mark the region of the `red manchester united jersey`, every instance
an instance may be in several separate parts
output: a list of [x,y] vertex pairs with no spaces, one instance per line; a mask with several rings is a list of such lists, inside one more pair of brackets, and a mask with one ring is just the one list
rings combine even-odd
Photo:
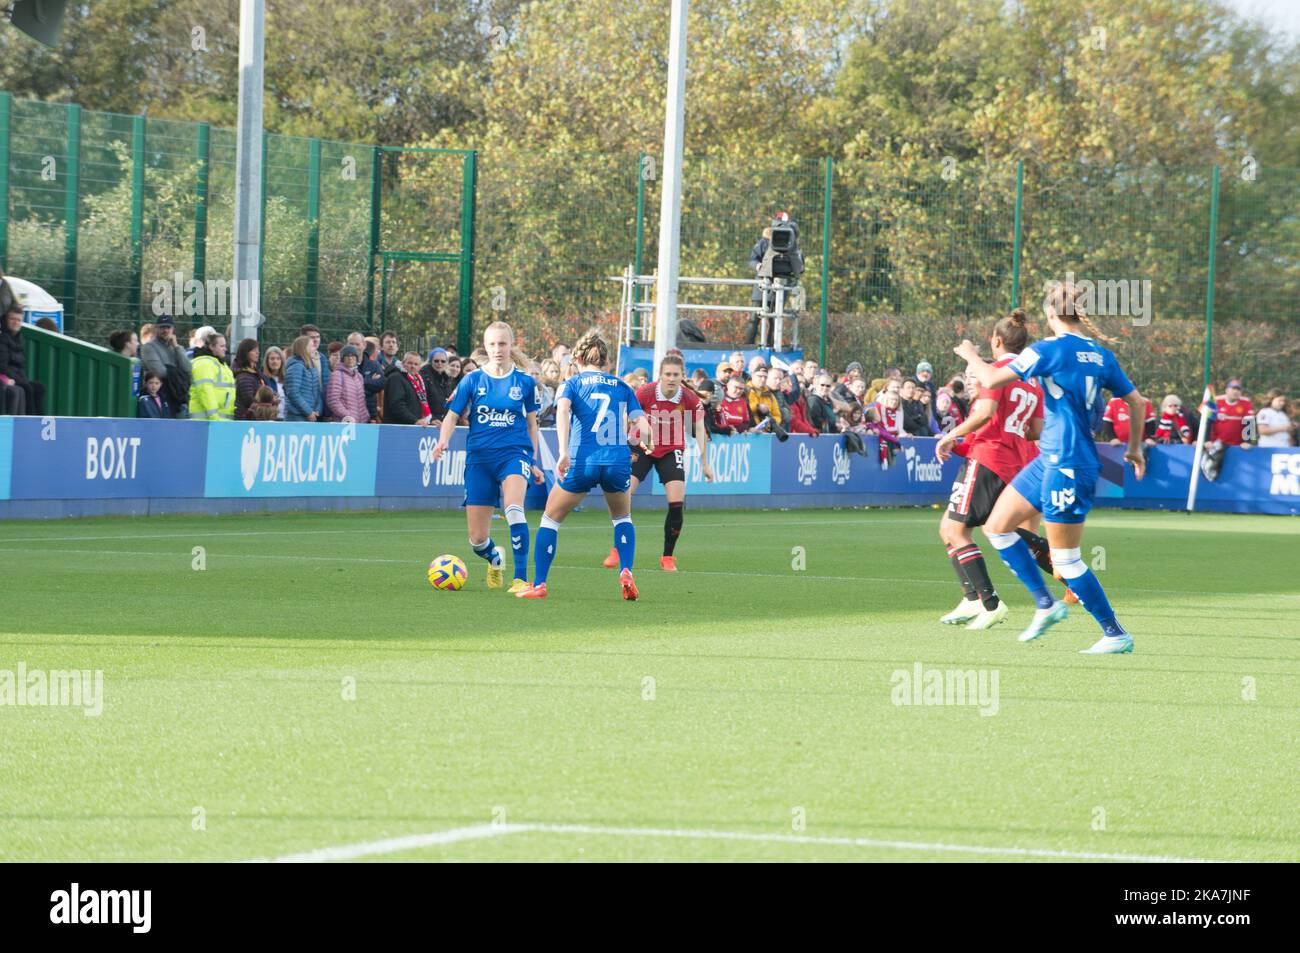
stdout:
[[686,435],[695,433],[695,421],[703,419],[703,408],[698,396],[687,387],[680,385],[672,399],[665,397],[658,382],[648,382],[640,387],[635,395],[648,418],[653,432],[654,450],[651,456],[657,458],[676,450],[684,450]]
[[[1230,403],[1224,396],[1216,400],[1216,410],[1210,439],[1222,441],[1225,445],[1239,446],[1253,437],[1253,424],[1254,412],[1252,400],[1242,397],[1235,403]],[[1248,426],[1251,432],[1249,436],[1245,432]]]
[[[998,389],[980,388],[977,398],[994,400],[996,405],[993,417],[967,438],[969,445],[967,457],[991,469],[1006,482],[1010,482],[1015,475],[1038,455],[1037,444],[1027,437],[1030,420],[1043,417],[1042,391],[1036,384],[1018,380]],[[1001,367],[1011,362],[1018,355],[1008,354],[995,362],[994,366]]]
[[[1111,423],[1116,438],[1125,444],[1129,440],[1130,430],[1129,406],[1123,397],[1113,397],[1107,404],[1104,414],[1103,420]],[[1145,400],[1145,412],[1144,427],[1147,422],[1155,423],[1156,417],[1150,400]]]

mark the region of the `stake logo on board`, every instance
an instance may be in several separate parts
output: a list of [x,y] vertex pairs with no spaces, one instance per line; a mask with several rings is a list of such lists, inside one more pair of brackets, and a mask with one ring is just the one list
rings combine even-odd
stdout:
[[841,443],[837,442],[833,447],[832,456],[832,479],[835,484],[840,485],[847,484],[851,476],[851,454],[846,451]]
[[817,460],[816,453],[810,444],[800,443],[798,449],[798,462],[797,479],[803,486],[810,486],[815,482],[817,475]]

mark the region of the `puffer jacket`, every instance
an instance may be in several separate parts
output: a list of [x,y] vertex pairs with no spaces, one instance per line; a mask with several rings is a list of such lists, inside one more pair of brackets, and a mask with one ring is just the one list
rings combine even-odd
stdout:
[[255,369],[245,368],[238,371],[235,375],[235,413],[236,419],[244,420],[251,419],[249,412],[251,405],[255,402],[257,392],[263,384],[261,374]]
[[775,424],[783,423],[782,413],[776,396],[769,388],[765,387],[761,390],[751,385],[748,389],[748,405],[755,425],[761,420],[763,415],[758,412],[762,407],[772,418]]
[[320,368],[310,368],[295,354],[289,358],[286,364],[284,377],[286,420],[295,421],[306,420],[311,413],[318,413],[318,420],[325,412],[324,393]]
[[365,382],[358,368],[348,368],[340,364],[331,376],[327,388],[327,405],[332,418],[342,421],[350,419],[356,423],[368,423],[370,419],[366,399]]

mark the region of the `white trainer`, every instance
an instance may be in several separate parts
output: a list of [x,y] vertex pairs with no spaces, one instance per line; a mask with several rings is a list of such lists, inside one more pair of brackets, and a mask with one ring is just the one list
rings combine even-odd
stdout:
[[991,628],[1004,621],[1010,610],[1004,601],[999,600],[998,606],[992,610],[984,609],[981,605],[981,611],[965,628],[969,630],[983,630]]
[[1088,649],[1081,650],[1080,654],[1122,654],[1133,653],[1133,640],[1131,635],[1126,634],[1121,636],[1104,636],[1096,643]]
[[940,622],[944,624],[955,625],[965,623],[977,617],[982,611],[982,605],[979,599],[971,600],[963,599],[954,610],[941,617]]
[[1038,639],[1054,625],[1068,618],[1068,606],[1062,601],[1055,601],[1051,607],[1037,610],[1028,628],[1019,635],[1019,642],[1028,642]]

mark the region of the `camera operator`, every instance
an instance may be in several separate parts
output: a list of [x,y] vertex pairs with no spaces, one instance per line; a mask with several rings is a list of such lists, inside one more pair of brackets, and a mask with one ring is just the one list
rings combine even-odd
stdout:
[[[780,278],[787,289],[796,289],[803,270],[803,261],[798,242],[799,228],[784,210],[776,214],[770,226],[764,229],[762,236],[752,249],[749,261],[757,278]],[[762,342],[758,342],[763,303],[763,290],[756,285],[751,294],[751,302],[757,310],[751,314],[746,336],[746,345],[760,344],[764,347],[773,346],[775,320],[769,325]],[[783,312],[788,315],[794,315],[792,292],[784,295]],[[775,297],[767,303],[770,309],[775,307]]]
[[[757,285],[752,289],[751,302],[756,309],[750,315],[746,331],[745,344],[751,346],[758,343],[763,296],[762,290]],[[771,243],[772,228],[770,226],[763,229],[761,237],[751,250],[749,261],[756,277],[761,269],[764,258]],[[768,340],[762,341],[762,346],[769,346],[772,328],[768,327]]]

